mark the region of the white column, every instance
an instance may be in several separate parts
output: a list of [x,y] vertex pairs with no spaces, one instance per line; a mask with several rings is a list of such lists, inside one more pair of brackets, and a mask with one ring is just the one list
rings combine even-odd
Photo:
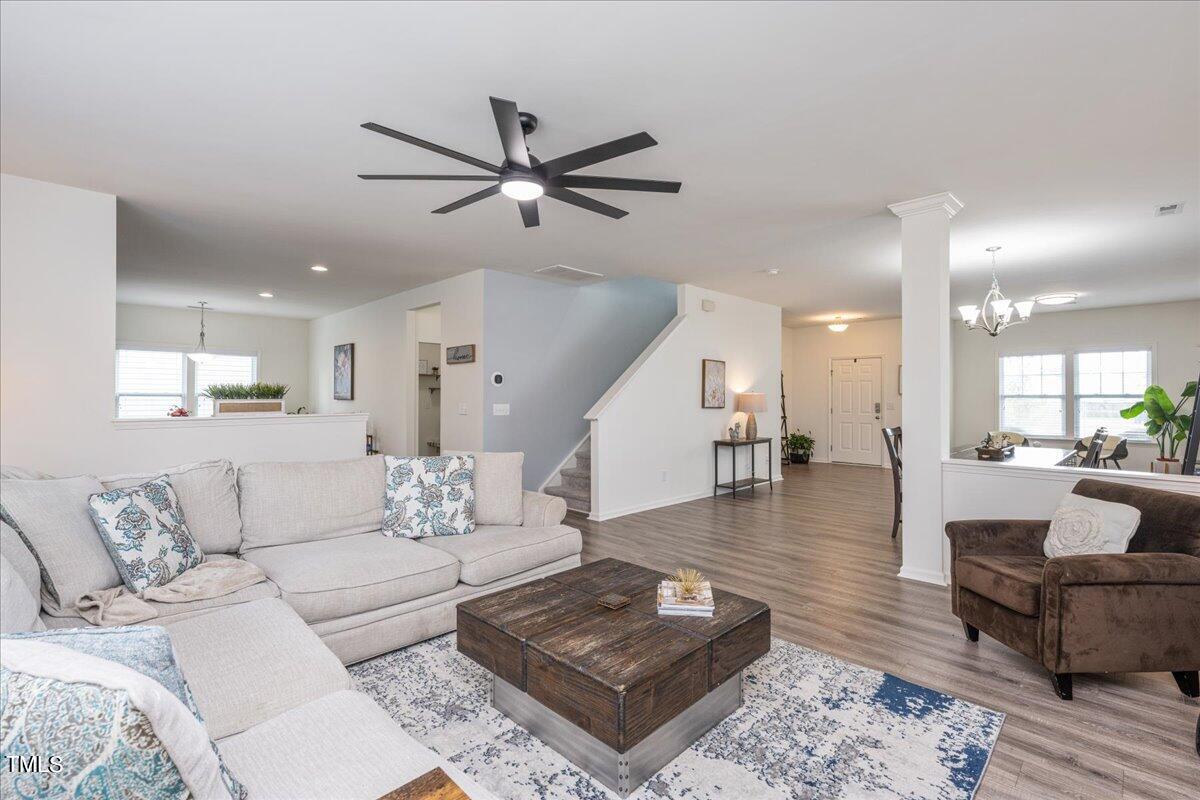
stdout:
[[902,566],[899,577],[945,585],[947,571],[943,556],[943,532],[942,459],[949,455],[951,409],[950,405],[949,270],[949,221],[964,205],[949,191],[888,206],[901,220],[902,250],[902,353],[904,406],[902,425],[903,441]]

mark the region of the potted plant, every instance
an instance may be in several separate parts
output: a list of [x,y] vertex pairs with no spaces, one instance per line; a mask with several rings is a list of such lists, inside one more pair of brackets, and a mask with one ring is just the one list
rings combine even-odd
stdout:
[[211,384],[202,395],[212,399],[214,406],[213,416],[248,415],[265,415],[276,416],[285,414],[284,398],[290,387],[286,385],[258,382],[251,384]]
[[1145,413],[1144,425],[1147,435],[1156,440],[1160,453],[1158,459],[1165,473],[1170,471],[1170,463],[1178,464],[1177,452],[1180,445],[1186,441],[1189,430],[1194,421],[1194,408],[1191,413],[1184,408],[1190,400],[1193,404],[1197,389],[1197,381],[1190,381],[1184,387],[1178,401],[1173,402],[1161,386],[1151,385],[1145,390],[1143,400],[1120,412],[1123,419],[1134,419]]
[[804,464],[808,463],[815,445],[815,442],[810,431],[807,435],[796,432],[789,434],[787,438],[787,444],[791,463]]

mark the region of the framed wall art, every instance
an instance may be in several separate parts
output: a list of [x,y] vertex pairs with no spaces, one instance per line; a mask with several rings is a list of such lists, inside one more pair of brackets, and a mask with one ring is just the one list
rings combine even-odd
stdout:
[[726,365],[724,361],[709,359],[702,359],[702,408],[709,409],[723,409],[726,405]]
[[335,400],[354,400],[354,343],[348,343],[334,346],[333,395]]
[[459,364],[474,363],[476,359],[476,347],[473,343],[468,345],[450,346],[446,347],[446,361],[448,365]]

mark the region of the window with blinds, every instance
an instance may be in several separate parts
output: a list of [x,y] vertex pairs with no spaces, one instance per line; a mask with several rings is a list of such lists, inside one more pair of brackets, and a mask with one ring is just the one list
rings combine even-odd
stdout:
[[1004,356],[999,359],[1000,407],[999,411],[1000,429],[1032,436],[1066,436],[1066,395],[1063,353],[1031,355]]
[[186,357],[182,352],[172,351],[119,349],[116,356],[116,418],[158,418],[167,416],[172,407],[184,405],[186,393]]
[[1142,400],[1146,388],[1151,384],[1151,354],[1148,349],[1076,353],[1074,360],[1074,391],[1075,435],[1082,438],[1094,434],[1098,428],[1105,427],[1110,435],[1139,439],[1145,439],[1144,416],[1131,420],[1124,420],[1120,414],[1121,409],[1127,408]]
[[256,381],[257,358],[253,356],[231,355],[213,355],[207,362],[194,364],[195,372],[195,408],[197,416],[213,416],[213,401],[203,395],[210,385],[230,383],[248,384]]

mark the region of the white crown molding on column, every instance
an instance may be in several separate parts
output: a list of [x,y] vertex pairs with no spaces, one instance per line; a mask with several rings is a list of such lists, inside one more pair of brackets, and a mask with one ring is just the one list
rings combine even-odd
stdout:
[[902,218],[908,216],[942,209],[950,219],[960,211],[965,206],[956,196],[949,192],[942,192],[936,194],[888,205],[888,208],[897,216]]

